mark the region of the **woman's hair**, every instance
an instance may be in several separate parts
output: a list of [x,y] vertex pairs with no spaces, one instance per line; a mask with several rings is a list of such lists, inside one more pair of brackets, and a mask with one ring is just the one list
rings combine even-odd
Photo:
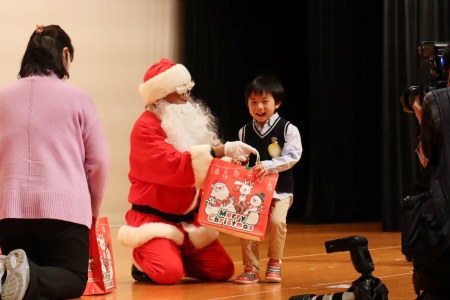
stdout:
[[70,77],[68,72],[64,66],[62,57],[64,47],[68,48],[69,55],[65,59],[72,61],[74,54],[74,49],[70,38],[60,26],[56,25],[42,26],[38,25],[33,33],[32,33],[22,60],[20,71],[18,77],[22,78],[34,75],[45,75],[47,76],[53,73],[57,75],[61,79],[65,77],[68,78]]
[[261,95],[265,93],[270,93],[274,99],[276,104],[283,102],[284,98],[284,89],[280,81],[276,78],[272,76],[268,75],[261,75],[252,80],[247,86],[245,90],[245,99],[248,105],[248,100],[251,94],[253,93],[257,95]]

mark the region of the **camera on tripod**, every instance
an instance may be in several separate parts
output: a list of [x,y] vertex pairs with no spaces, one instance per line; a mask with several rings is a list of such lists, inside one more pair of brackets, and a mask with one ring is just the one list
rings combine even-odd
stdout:
[[308,294],[293,296],[288,299],[291,300],[319,300],[323,299],[356,300],[388,300],[388,290],[384,284],[379,279],[372,276],[372,272],[374,271],[374,264],[368,249],[368,239],[362,236],[352,236],[344,238],[324,242],[327,253],[350,251],[350,255],[352,263],[356,271],[362,274],[357,280],[353,281],[351,286],[347,291],[333,294],[317,296],[313,294]]
[[414,113],[413,106],[415,101],[419,96],[419,104],[422,104],[423,97],[429,91],[447,86],[448,71],[450,64],[450,49],[449,47],[450,43],[437,42],[431,41],[423,41],[418,47],[419,66],[418,71],[418,84],[410,87],[404,92],[400,99],[403,111],[409,113]]

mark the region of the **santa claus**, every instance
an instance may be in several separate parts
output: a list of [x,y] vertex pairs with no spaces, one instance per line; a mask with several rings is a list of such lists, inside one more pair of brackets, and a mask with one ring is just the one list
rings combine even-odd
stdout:
[[205,281],[227,281],[234,273],[234,264],[224,248],[217,239],[218,232],[202,227],[196,220],[195,210],[198,206],[199,192],[202,188],[207,171],[213,158],[226,156],[236,160],[245,161],[251,153],[257,153],[254,148],[240,141],[228,142],[222,144],[217,133],[217,123],[209,108],[200,101],[189,96],[194,85],[189,72],[182,64],[176,64],[167,59],[162,59],[149,68],[144,77],[144,82],[138,88],[145,105],[145,110],[137,120],[131,132],[129,160],[130,164],[129,179],[131,184],[128,200],[133,206],[126,214],[126,224],[119,229],[118,239],[121,244],[133,248],[132,276],[135,280],[150,281],[161,284],[175,284],[185,276]]

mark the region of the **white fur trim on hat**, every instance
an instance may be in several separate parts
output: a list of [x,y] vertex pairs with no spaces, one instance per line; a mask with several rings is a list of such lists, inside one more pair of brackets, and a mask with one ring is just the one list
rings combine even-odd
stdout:
[[175,92],[177,87],[181,85],[188,84],[191,80],[191,76],[189,72],[186,67],[181,64],[176,64],[163,72],[151,78],[139,86],[139,92],[141,97],[146,105],[150,104],[166,96],[171,93]]

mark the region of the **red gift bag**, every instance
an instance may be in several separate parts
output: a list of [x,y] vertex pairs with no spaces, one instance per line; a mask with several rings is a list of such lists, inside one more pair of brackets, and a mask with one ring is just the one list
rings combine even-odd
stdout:
[[264,239],[268,219],[268,215],[279,174],[267,175],[261,178],[256,178],[246,166],[241,165],[214,158],[210,166],[205,181],[203,192],[199,209],[198,220],[202,225],[212,228],[218,231],[242,238],[260,241]]
[[107,217],[98,217],[96,223],[96,224],[91,227],[89,234],[89,248],[88,279],[86,288],[83,295],[88,295],[105,294],[117,289],[112,246],[109,225]]

